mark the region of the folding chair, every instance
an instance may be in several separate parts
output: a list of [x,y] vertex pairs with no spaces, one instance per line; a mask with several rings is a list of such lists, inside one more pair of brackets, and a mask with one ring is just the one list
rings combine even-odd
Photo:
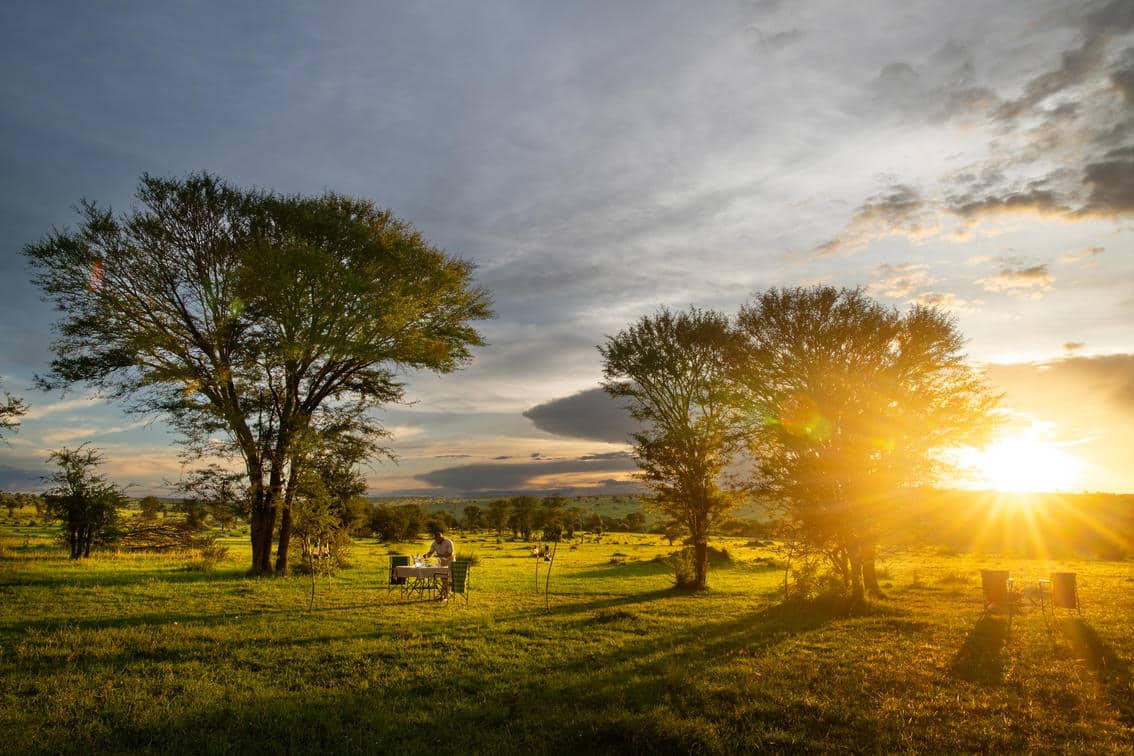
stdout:
[[463,595],[467,605],[469,598],[469,574],[472,563],[468,560],[455,560],[450,567],[450,596],[457,594]]
[[410,557],[405,555],[394,555],[389,557],[389,577],[388,592],[396,586],[404,587],[406,580],[405,578],[396,576],[395,568],[401,566],[408,566],[410,562]]
[[1013,589],[1008,570],[981,570],[982,587],[984,602],[984,614],[993,611],[1002,611],[1011,616],[1014,606],[1017,602],[1018,595]]
[[1050,574],[1051,599],[1053,618],[1055,608],[1074,609],[1080,615],[1082,614],[1076,586],[1076,573],[1070,572],[1054,572]]

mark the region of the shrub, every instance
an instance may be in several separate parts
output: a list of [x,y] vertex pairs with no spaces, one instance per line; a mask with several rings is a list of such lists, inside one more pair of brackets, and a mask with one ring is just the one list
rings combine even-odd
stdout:
[[791,570],[791,580],[788,587],[787,600],[806,601],[820,598],[835,597],[840,597],[846,594],[847,585],[841,578],[828,568],[823,568],[818,561],[806,561],[798,567]]
[[227,558],[228,548],[217,544],[213,538],[209,538],[200,547],[196,555],[186,565],[187,571],[204,572],[212,572],[218,564]]
[[674,574],[676,588],[692,588],[697,586],[696,562],[692,548],[685,548],[671,555],[667,560]]

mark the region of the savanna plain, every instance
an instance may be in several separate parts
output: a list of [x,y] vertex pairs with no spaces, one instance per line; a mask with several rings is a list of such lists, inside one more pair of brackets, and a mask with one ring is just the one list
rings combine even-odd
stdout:
[[[0,526],[0,753],[468,753],[1021,752],[1098,754],[1134,752],[1134,571],[1130,561],[1051,560],[910,550],[888,554],[880,566],[886,598],[853,607],[836,600],[785,600],[783,563],[773,543],[718,537],[706,592],[677,591],[666,557],[677,549],[658,535],[610,533],[560,542],[551,563],[531,558],[531,543],[481,533],[454,533],[459,556],[474,557],[467,596],[445,602],[408,600],[389,580],[389,556],[424,552],[425,543],[389,544],[362,538],[351,548],[349,568],[313,583],[309,577],[248,578],[248,538],[235,532],[220,539],[228,555],[205,571],[193,555],[101,554],[72,562],[48,529],[18,513]],[[979,569],[1009,569],[1025,592],[1019,610],[1010,616],[984,612]],[[1083,613],[1041,611],[1033,585],[1060,569],[1076,572]]]

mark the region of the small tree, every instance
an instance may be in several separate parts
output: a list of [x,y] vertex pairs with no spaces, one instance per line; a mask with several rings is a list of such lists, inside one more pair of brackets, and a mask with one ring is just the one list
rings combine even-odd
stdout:
[[413,503],[399,505],[378,504],[372,511],[370,517],[371,528],[383,541],[391,543],[398,542],[408,542],[416,539],[421,532],[427,520],[426,514],[420,505]]
[[483,512],[479,506],[475,505],[469,505],[463,508],[464,517],[463,522],[464,527],[469,530],[475,530],[484,527],[485,518]]
[[126,506],[128,500],[118,487],[108,482],[96,471],[102,462],[101,454],[84,444],[76,449],[63,448],[50,454],[47,461],[58,465],[60,469],[47,478],[55,484],[45,495],[49,517],[63,521],[63,529],[72,560],[89,557],[92,546],[113,542],[118,536],[118,509]]
[[501,537],[509,522],[511,506],[507,500],[503,499],[497,499],[490,502],[486,514],[486,519],[489,526],[495,531],[497,538]]
[[538,502],[536,498],[529,496],[517,496],[509,500],[511,514],[509,518],[509,524],[514,534],[525,540],[530,540],[536,517]]
[[692,309],[677,313],[664,309],[655,315],[643,318],[599,347],[604,360],[604,388],[612,397],[629,399],[629,410],[644,428],[633,435],[640,476],[654,491],[652,507],[685,526],[694,548],[695,586],[703,589],[707,579],[709,530],[735,505],[734,495],[722,486],[722,474],[736,446],[737,407],[728,369],[736,341],[725,317],[717,312]]
[[164,505],[158,497],[151,495],[143,498],[138,502],[140,513],[140,517],[145,520],[153,520],[157,519],[158,513],[164,511]]

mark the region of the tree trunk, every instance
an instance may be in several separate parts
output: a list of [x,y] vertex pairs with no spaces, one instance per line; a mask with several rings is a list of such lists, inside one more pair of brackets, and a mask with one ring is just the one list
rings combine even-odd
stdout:
[[864,599],[863,568],[863,561],[860,547],[856,544],[848,549],[848,553],[850,566],[850,581],[853,601],[860,604]]
[[707,541],[703,539],[698,539],[694,543],[695,579],[697,588],[705,588],[707,584],[707,558],[708,550]]
[[874,544],[870,543],[863,547],[863,577],[866,590],[872,598],[885,598],[878,581],[875,565],[876,548]]
[[253,573],[261,575],[269,575],[273,573],[271,560],[272,542],[275,521],[276,509],[262,498],[254,503],[251,513],[251,521],[252,569]]
[[278,576],[286,576],[288,571],[288,549],[290,541],[291,519],[291,507],[284,507],[281,512],[280,523],[275,570]]

